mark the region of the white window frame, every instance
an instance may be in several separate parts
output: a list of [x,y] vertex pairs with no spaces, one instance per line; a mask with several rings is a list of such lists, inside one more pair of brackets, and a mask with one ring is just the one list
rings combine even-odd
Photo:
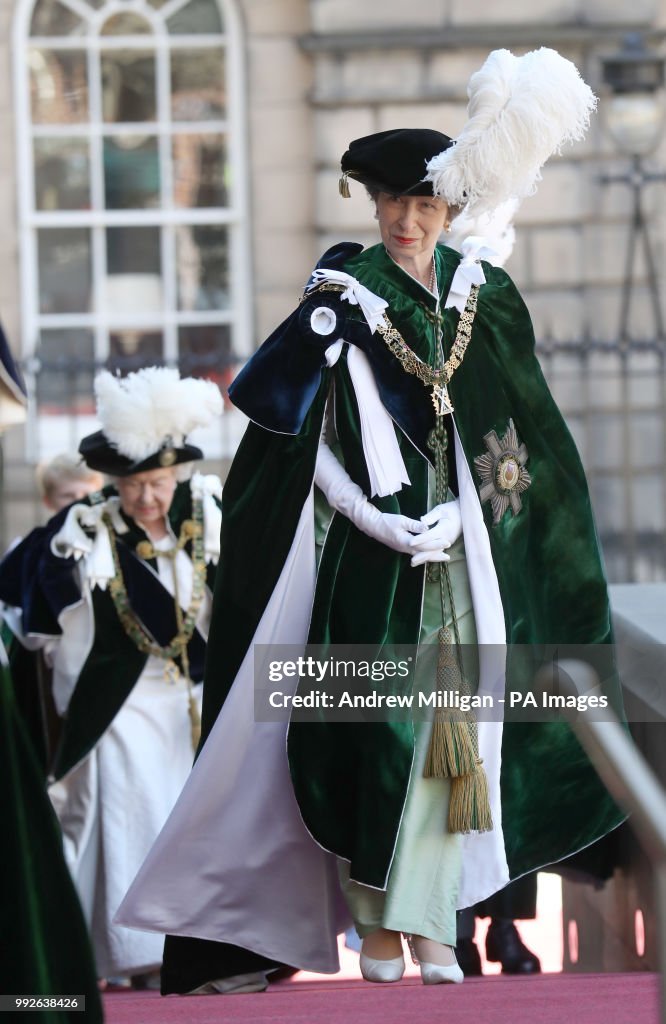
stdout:
[[[30,26],[35,0],[18,0],[13,27],[14,58],[13,69],[16,108],[18,212],[20,268],[21,354],[31,400],[26,433],[26,457],[35,462],[45,455],[36,416],[36,366],[34,356],[42,328],[87,328],[93,332],[95,361],[102,362],[108,355],[109,329],[138,328],[161,330],[163,337],[164,360],[173,364],[178,357],[178,327],[230,323],[232,351],[242,360],[253,352],[252,287],[248,182],[249,178],[244,32],[236,0],[209,0],[220,9],[224,34],[171,35],[162,23],[188,0],[168,0],[158,12],[143,0],[109,0],[99,11],[82,0],[62,0],[72,11],[86,18],[92,31],[85,35],[31,37]],[[140,49],[155,49],[157,116],[149,131],[158,138],[162,195],[170,194],[171,140],[177,133],[225,133],[228,161],[232,171],[227,208],[178,208],[173,206],[131,211],[105,209],[102,161],[103,137],[115,134],[146,134],[146,123],[103,122],[100,85],[100,51]],[[164,306],[160,313],[123,318],[106,312],[102,299],[106,276],[105,228],[116,225],[160,227]],[[231,302],[228,310],[178,311],[175,299],[175,227],[180,224],[228,225],[229,237],[229,282]],[[37,255],[37,230],[47,226],[52,228],[85,227],[91,230],[91,293],[95,312],[74,314],[40,314]],[[30,48],[87,50],[89,120],[84,124],[32,125],[28,52]],[[168,118],[169,88],[167,54],[175,40],[179,48],[225,47],[226,90],[226,118],[201,122],[171,122]],[[86,138],[90,143],[90,211],[37,211],[34,200],[33,139],[58,136]],[[245,421],[235,410],[223,416],[221,433],[205,438],[207,456],[232,456]],[[155,26],[152,36],[100,36],[99,30],[112,14],[133,11]],[[63,437],[66,448],[98,424],[90,417],[48,416],[48,435]]]

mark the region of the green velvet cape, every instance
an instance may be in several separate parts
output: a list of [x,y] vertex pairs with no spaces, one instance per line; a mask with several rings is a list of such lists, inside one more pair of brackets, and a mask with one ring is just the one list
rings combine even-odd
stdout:
[[[86,1013],[55,1007],[38,1011],[37,1019],[48,1024],[61,1024],[84,1021],[97,1024],[103,1017],[93,958],[85,922],[63,854],[60,830],[44,786],[43,775],[15,704],[8,671],[0,663],[0,817],[3,827],[0,862],[0,991],[7,994],[86,995]],[[21,1019],[17,1011],[13,1019]]]
[[[491,429],[503,436],[511,418],[529,454],[527,465],[532,481],[517,515],[508,510],[496,526],[487,503],[483,507],[503,603],[508,644],[507,682],[510,689],[528,688],[543,645],[597,644],[599,668],[614,690],[609,604],[584,473],[574,443],[550,395],[534,352],[534,337],[527,309],[505,271],[484,264],[487,283],[481,288],[472,341],[450,385],[457,428],[473,478],[480,482],[473,460],[486,450],[482,439]],[[291,436],[268,432],[252,422],[237,453],[224,491],[221,563],[208,648],[203,727],[209,731],[234,678],[289,551],[303,503],[311,487],[326,398],[334,381],[336,427],[346,470],[369,495],[356,402],[344,356],[332,370],[322,369],[320,387],[298,434]],[[413,733],[411,723],[342,723],[292,724],[287,745],[294,788],[306,826],[322,846],[351,861],[352,877],[369,885],[384,887],[402,812],[412,759]],[[511,878],[562,858],[592,843],[623,820],[567,724],[557,722],[531,725],[506,724],[503,743],[502,794],[505,843]],[[407,558],[361,534],[347,519],[336,514],[328,531],[320,564],[309,641],[375,644],[416,643],[419,633],[423,570],[412,569]],[[390,320],[421,359],[433,361],[435,299],[392,262],[381,245],[348,259],[344,269],[388,301]],[[427,463],[424,457],[423,422],[435,423],[429,391],[405,376],[406,407],[378,375],[380,397],[402,429],[397,433],[412,485],[374,503],[383,510],[418,517],[427,510]],[[460,256],[439,246],[436,253],[439,286],[445,298]],[[451,309],[444,312],[443,343],[447,356],[450,352],[460,314]],[[382,339],[374,334],[377,360],[385,358]]]

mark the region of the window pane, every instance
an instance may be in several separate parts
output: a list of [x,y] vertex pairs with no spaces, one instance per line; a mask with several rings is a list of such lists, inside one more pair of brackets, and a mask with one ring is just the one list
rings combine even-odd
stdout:
[[146,227],[113,227],[107,229],[107,270],[109,274],[152,274],[161,275],[160,240],[160,228]]
[[637,407],[659,406],[662,394],[664,367],[662,363],[662,353],[655,351],[632,351],[629,356],[629,360],[627,372],[628,400],[631,405]]
[[152,30],[151,26],[144,18],[133,12],[125,11],[110,17],[104,24],[99,35],[107,36],[151,34]]
[[226,139],[224,135],[176,134],[173,139],[174,204],[181,208],[226,206],[228,202],[228,183],[230,168],[227,162]]
[[111,318],[118,317],[126,321],[128,317],[142,318],[154,314],[156,319],[160,318],[163,302],[162,280],[159,274],[153,274],[142,272],[120,273],[108,274],[105,284],[105,311]]
[[228,309],[230,304],[228,264],[228,232],[226,226],[178,226],[177,231],[177,253],[178,305],[180,310]]
[[30,30],[30,35],[35,36],[61,36],[80,35],[84,33],[86,29],[85,23],[67,7],[56,0],[39,0],[33,10]]
[[221,33],[223,29],[219,8],[215,0],[191,0],[166,20],[170,34],[195,34],[199,33],[212,34]]
[[57,123],[61,124],[86,122],[88,115],[88,91],[86,54],[82,51],[59,51],[33,48],[29,53],[32,117],[35,123]]
[[655,546],[663,542],[663,532],[666,527],[666,510],[664,506],[664,484],[662,475],[635,476],[632,481],[632,500],[634,523],[635,529],[656,533]]
[[172,116],[174,121],[208,120],[225,116],[224,60],[225,56],[224,50],[215,48],[203,50],[172,50],[171,61]]
[[233,357],[231,347],[231,331],[229,325],[199,325],[181,327],[178,332],[179,346],[179,368],[182,376],[204,377],[215,381],[225,395],[237,368],[237,360]]
[[101,57],[103,101],[103,117],[106,122],[131,122],[152,121],[156,119],[155,66],[154,54],[132,51],[104,52]]
[[630,464],[633,470],[642,467],[654,468],[659,466],[664,457],[663,440],[663,414],[661,410],[653,412],[643,412],[633,409],[628,427],[630,436]]
[[129,135],[121,135],[104,139],[105,200],[107,209],[130,209],[153,208],[160,206],[160,174],[157,138],[151,137]]
[[589,460],[591,469],[601,468],[618,470],[622,462],[622,422],[616,413],[609,413],[595,412],[595,415],[590,417],[588,426],[589,434]]
[[161,332],[155,331],[124,330],[111,332],[108,367],[113,372],[119,370],[122,376],[146,366],[163,364],[163,346]]
[[89,312],[91,275],[90,258],[90,233],[88,229],[59,228],[55,229],[42,229],[37,232],[40,311],[46,313]]
[[600,476],[591,479],[593,504],[598,528],[602,536],[602,543],[606,534],[622,534],[625,528],[624,517],[625,504],[624,491],[624,482],[619,476]]
[[61,414],[94,415],[93,378],[95,372],[93,335],[91,331],[79,329],[43,330],[40,335],[40,341],[35,354],[41,365],[36,378],[38,415],[56,415]]
[[56,139],[35,139],[34,146],[35,188],[36,206],[38,210],[73,210],[88,209],[90,204],[88,143],[84,140],[60,138]]

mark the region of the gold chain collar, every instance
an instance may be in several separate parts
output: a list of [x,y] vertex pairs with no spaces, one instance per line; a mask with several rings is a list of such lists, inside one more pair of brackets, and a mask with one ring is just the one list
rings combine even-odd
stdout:
[[[168,644],[160,646],[131,607],[119,557],[115,533],[109,512],[103,512],[102,519],[108,532],[115,573],[109,584],[109,591],[119,618],[126,634],[141,652],[165,661],[167,676],[179,673],[174,659],[179,658],[186,683],[191,729],[192,748],[196,751],[200,736],[201,724],[198,706],[194,697],[187,648],[192,637],[205,592],[205,555],[203,539],[203,501],[199,498],[193,500],[193,518],[185,520],[182,524],[176,546],[166,551],[156,549],[150,540],[140,541],[135,550],[138,556],[143,559],[167,557],[172,563],[174,586],[174,604],[177,632]],[[190,603],[185,615],[179,601],[176,556],[191,539],[192,545],[193,584]]]
[[471,338],[472,328],[476,312],[479,286],[475,285],[471,289],[465,308],[460,317],[450,356],[441,368],[434,368],[424,361],[409,347],[400,333],[392,324],[385,313],[383,323],[379,324],[377,329],[387,346],[400,362],[405,371],[417,377],[427,387],[432,389],[432,399],[436,414],[440,416],[454,411],[448,392],[448,385],[454,373],[462,363]]
[[[397,358],[405,371],[417,377],[427,387],[432,389],[432,399],[436,415],[440,416],[454,411],[448,391],[448,385],[454,373],[462,363],[471,338],[472,328],[476,314],[479,286],[473,285],[460,318],[450,356],[441,368],[434,368],[417,356],[391,322],[387,314],[383,314],[382,322],[378,324],[377,330],[389,349]],[[308,293],[310,295],[317,291],[326,291],[341,292],[345,290],[344,286],[329,283],[325,283]],[[441,319],[439,313],[436,318]]]

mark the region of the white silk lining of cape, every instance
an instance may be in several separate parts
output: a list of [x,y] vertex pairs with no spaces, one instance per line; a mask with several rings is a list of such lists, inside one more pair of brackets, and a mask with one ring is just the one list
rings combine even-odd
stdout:
[[[303,508],[289,556],[224,705],[172,813],[118,911],[116,921],[126,926],[232,943],[280,961],[312,971],[330,973],[339,969],[336,934],[349,922],[341,901],[335,857],[317,845],[305,828],[293,793],[286,754],[286,723],[257,723],[254,719],[254,644],[306,644],[315,582],[313,499],[312,490]],[[279,684],[285,693],[289,691],[289,679]]]
[[[278,582],[222,710],[169,819],[118,910],[116,922],[130,927],[233,943],[279,961],[324,974],[338,970],[336,934],[345,924],[334,856],[322,849],[305,829],[292,789],[286,754],[286,724],[254,722],[254,644],[306,644],[315,579],[312,491],[302,511],[293,543]],[[505,643],[504,621],[498,585],[476,488],[460,445],[456,436],[461,508],[466,519],[465,542],[480,650],[480,691],[497,693],[497,652]],[[464,836],[463,874],[460,886],[459,907],[469,906],[504,886],[509,881],[501,828],[499,776],[502,725],[481,722],[478,741],[488,774],[495,827],[493,832]],[[491,659],[485,660],[483,644],[493,644]],[[286,679],[280,685],[287,692]]]
[[[454,421],[456,463],[467,567],[475,619],[479,656],[479,695],[490,694],[494,701],[492,718],[498,718],[503,705],[498,703],[498,698],[504,698],[506,635],[504,615],[498,580],[491,554],[489,537],[483,516],[475,482],[470,471]],[[458,899],[459,908],[471,906],[505,886],[509,879],[503,836],[500,787],[501,753],[503,722],[499,721],[479,721],[478,726],[479,750],[488,779],[490,801],[494,826],[490,832],[468,834],[463,837],[462,869]]]
[[[410,480],[401,453],[392,419],[381,401],[377,385],[368,360],[364,353],[354,345],[349,345],[347,363],[358,405],[363,450],[369,477],[371,496],[387,496],[400,490],[403,484],[410,485]],[[339,360],[345,341],[340,339],[327,349],[325,353],[327,366],[332,366]]]

